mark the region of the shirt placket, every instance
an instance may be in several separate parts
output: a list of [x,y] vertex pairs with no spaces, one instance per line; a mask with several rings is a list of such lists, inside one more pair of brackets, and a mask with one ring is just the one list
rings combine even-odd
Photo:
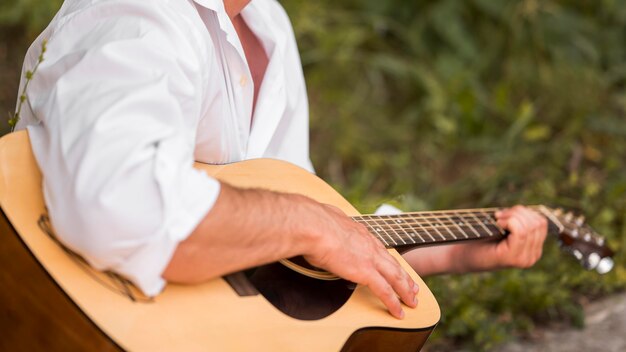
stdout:
[[216,48],[217,54],[221,56],[221,65],[228,95],[228,109],[232,116],[220,118],[231,118],[233,125],[229,134],[237,141],[238,147],[231,144],[235,141],[226,141],[232,146],[228,148],[230,154],[227,161],[231,162],[243,159],[247,149],[251,126],[254,91],[253,83],[248,65],[242,45],[236,31],[221,2],[206,0],[201,1],[197,0],[196,2],[208,9],[212,16],[213,27],[220,29],[219,44]]

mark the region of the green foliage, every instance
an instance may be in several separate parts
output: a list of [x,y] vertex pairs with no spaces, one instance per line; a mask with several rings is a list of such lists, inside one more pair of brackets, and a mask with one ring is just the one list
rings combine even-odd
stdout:
[[26,33],[26,37],[31,38],[38,34],[49,22],[52,17],[61,5],[64,0],[14,0],[10,1],[3,1],[0,5],[0,28],[18,27]]
[[[434,1],[370,0],[316,1],[282,0],[295,27],[309,91],[312,129],[311,154],[319,174],[365,211],[372,211],[378,203],[392,201],[407,210],[443,209],[503,205],[518,203],[560,205],[585,213],[594,228],[607,237],[611,246],[618,251],[614,272],[603,276],[581,270],[578,264],[560,254],[554,241],[546,244],[544,257],[534,269],[430,278],[426,281],[438,297],[444,316],[430,344],[433,349],[445,341],[463,344],[467,348],[485,350],[515,335],[528,333],[538,321],[568,321],[576,327],[585,324],[581,308],[583,300],[626,288],[626,278],[626,128],[626,0],[577,1],[571,0],[442,0]],[[32,38],[47,22],[61,0],[20,0],[0,5],[0,27],[20,29]]]
[[26,93],[29,85],[38,69],[40,64],[43,62],[45,53],[47,49],[47,41],[43,39],[41,46],[41,51],[39,55],[38,60],[35,66],[32,70],[27,70],[24,76],[26,80],[23,88],[21,93],[19,97],[18,105],[16,111],[14,115],[10,116],[8,123],[11,129],[11,133],[14,130],[21,117],[21,112],[23,105],[28,99]]

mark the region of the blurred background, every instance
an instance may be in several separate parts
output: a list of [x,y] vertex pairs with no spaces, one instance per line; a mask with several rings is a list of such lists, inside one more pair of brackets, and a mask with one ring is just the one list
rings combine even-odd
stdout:
[[[626,289],[626,190],[626,0],[573,1],[503,0],[434,1],[370,0],[314,1],[280,0],[292,19],[306,76],[311,108],[311,153],[317,172],[364,212],[370,212],[385,201],[408,211],[514,205],[518,203],[561,206],[586,215],[589,222],[617,252],[615,270],[604,276],[582,270],[579,264],[562,254],[554,241],[547,242],[543,259],[530,270],[428,278],[427,282],[438,298],[444,317],[429,344],[430,350],[458,348],[482,350],[495,348],[515,338],[532,338],[547,325],[584,327],[584,309],[589,303]],[[27,47],[59,8],[62,0],[18,0],[0,3],[0,90],[1,134],[8,132],[8,120],[15,107],[21,64]]]

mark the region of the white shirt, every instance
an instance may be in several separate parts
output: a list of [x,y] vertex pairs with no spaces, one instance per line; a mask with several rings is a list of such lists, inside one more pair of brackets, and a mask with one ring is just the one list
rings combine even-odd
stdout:
[[275,0],[254,0],[241,12],[244,20],[263,45],[269,60],[252,119],[254,86],[242,46],[220,0],[66,0],[58,14],[25,55],[24,70],[32,70],[41,51],[41,42],[45,38],[48,42],[44,59],[28,88],[28,96],[18,128],[28,128],[35,156],[44,176],[44,197],[57,234],[65,244],[82,255],[96,268],[113,270],[127,276],[148,295],[155,295],[163,289],[165,283],[161,276],[178,243],[186,238],[211,209],[220,191],[219,182],[192,168],[194,160],[210,163],[226,163],[262,157],[283,159],[312,170],[308,154],[308,106],[303,75],[293,32],[286,13]]

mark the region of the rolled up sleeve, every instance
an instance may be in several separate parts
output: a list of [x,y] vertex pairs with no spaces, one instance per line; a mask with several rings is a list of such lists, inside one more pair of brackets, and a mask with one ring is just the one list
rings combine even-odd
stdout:
[[115,271],[127,277],[148,295],[157,295],[163,288],[165,283],[161,276],[178,244],[190,234],[212,207],[220,191],[219,182],[193,167],[193,154],[200,104],[199,79],[192,74],[200,69],[189,46],[176,39],[178,28],[172,28],[165,9],[135,1],[131,12],[119,6],[99,8],[75,16],[49,40],[46,57],[36,74],[28,93],[32,114],[39,122],[28,127],[35,155],[44,175],[44,195],[53,225],[61,241],[84,257],[93,267]]

